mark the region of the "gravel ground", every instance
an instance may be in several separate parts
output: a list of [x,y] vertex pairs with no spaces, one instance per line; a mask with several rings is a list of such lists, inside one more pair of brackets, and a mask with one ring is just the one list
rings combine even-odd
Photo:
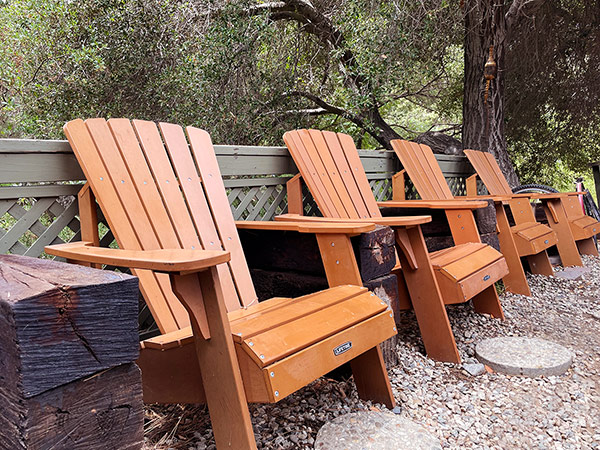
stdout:
[[[568,280],[555,277],[529,276],[533,297],[505,294],[501,298],[506,317],[504,322],[474,313],[470,303],[449,308],[449,316],[464,363],[473,363],[475,344],[484,338],[496,336],[520,336],[537,337],[558,343],[570,349],[575,355],[574,364],[565,375],[531,378],[489,373],[477,376],[470,375],[459,365],[436,362],[424,357],[414,316],[408,312],[401,317],[399,353],[400,364],[389,372],[401,415],[420,424],[439,439],[444,448],[461,449],[581,449],[600,448],[600,258],[584,257],[586,266],[591,270],[580,279]],[[259,449],[311,449],[318,430],[325,422],[343,414],[363,410],[384,410],[383,406],[359,401],[352,382],[321,379],[275,405],[251,405],[251,412]],[[173,405],[147,408],[146,439],[147,449],[215,449],[206,411],[203,407]]]

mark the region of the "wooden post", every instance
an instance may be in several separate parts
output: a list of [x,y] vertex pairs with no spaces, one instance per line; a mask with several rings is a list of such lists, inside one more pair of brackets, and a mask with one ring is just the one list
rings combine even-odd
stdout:
[[288,200],[288,213],[292,214],[296,214],[303,215],[304,211],[303,210],[302,183],[302,179],[300,174],[297,174],[293,177],[287,181],[286,185]]
[[127,275],[47,260],[0,254],[0,362],[3,380],[0,398],[0,448],[21,449],[46,448],[90,448],[141,449],[143,444],[143,409],[140,371],[133,362],[139,354],[137,314],[138,310],[138,279]]

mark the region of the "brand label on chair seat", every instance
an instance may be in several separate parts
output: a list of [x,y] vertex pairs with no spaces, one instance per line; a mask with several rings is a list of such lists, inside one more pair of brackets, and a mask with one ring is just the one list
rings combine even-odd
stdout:
[[342,344],[338,346],[333,349],[334,356],[338,356],[344,353],[352,348],[352,343],[353,342],[349,341],[347,342]]

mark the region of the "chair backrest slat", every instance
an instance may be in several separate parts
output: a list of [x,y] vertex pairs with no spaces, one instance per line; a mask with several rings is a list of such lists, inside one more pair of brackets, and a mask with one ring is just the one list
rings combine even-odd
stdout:
[[350,136],[341,133],[325,132],[317,130],[307,130],[303,129],[288,132],[284,134],[284,140],[316,202],[325,217],[353,218],[380,217],[380,213],[353,141]]
[[[154,157],[158,157],[160,166],[167,165],[170,158],[171,166],[170,173],[164,175],[176,177],[179,182],[178,189],[173,191],[173,199],[177,200],[173,208],[173,212],[185,210],[186,206],[189,214],[180,214],[180,220],[185,221],[184,228],[190,230],[190,226],[195,231],[189,231],[181,236],[187,244],[187,248],[203,248],[209,250],[222,250],[223,246],[217,232],[201,181],[182,128],[177,125],[162,123],[159,126],[160,133],[165,145],[162,151],[157,151]],[[221,264],[218,268],[227,308],[231,310],[239,308],[239,296],[233,282],[233,278],[227,266]],[[134,125],[139,125],[139,130],[150,131],[153,137],[157,132],[156,125],[150,122],[134,121]]]
[[362,218],[369,218],[371,215],[361,193],[356,179],[347,159],[346,154],[338,137],[338,133],[323,130],[322,135],[325,141],[337,168],[339,174],[351,200],[356,210],[357,217]]
[[214,223],[224,248],[231,253],[231,259],[228,264],[237,287],[241,304],[246,307],[257,301],[257,297],[244,254],[226,192],[210,136],[206,131],[192,127],[187,127],[186,131],[188,136],[193,156],[196,162],[199,173],[211,210]]
[[497,162],[492,154],[485,152],[470,150],[464,150],[465,154],[491,195],[509,195],[513,193]]
[[367,178],[366,173],[359,156],[355,143],[350,135],[342,133],[336,133],[347,160],[361,195],[362,199],[366,206],[370,214],[370,217],[381,217],[381,213],[370,185]]
[[[65,132],[120,247],[130,249],[184,248],[227,249],[236,255],[236,262],[218,266],[228,310],[235,310],[257,300],[228,202],[222,203],[220,197],[215,203],[209,196],[220,187],[224,197],[225,191],[219,172],[209,188],[204,184],[182,128],[175,125],[161,124],[160,129],[152,122],[123,119],[90,119],[86,121],[76,120],[65,125]],[[189,325],[189,315],[172,291],[168,275],[136,270],[140,277],[140,287],[162,333],[178,330]],[[217,165],[212,145],[209,139],[195,143],[194,153],[201,151],[205,155],[203,163]],[[222,228],[227,228],[229,236],[236,236],[225,244],[222,235]],[[215,209],[212,204],[220,204],[227,207],[229,215]]]
[[427,200],[445,200],[454,198],[437,161],[430,147],[413,142],[402,140],[393,140],[391,143],[392,147],[422,199]]

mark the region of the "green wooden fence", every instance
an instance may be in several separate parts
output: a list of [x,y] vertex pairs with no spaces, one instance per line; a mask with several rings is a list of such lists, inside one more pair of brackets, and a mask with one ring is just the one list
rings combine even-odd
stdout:
[[[13,253],[37,257],[44,256],[43,249],[46,245],[80,239],[80,232],[77,205],[74,197],[84,181],[84,177],[67,141],[0,139],[0,253]],[[261,147],[216,145],[215,149],[227,190],[229,202],[236,220],[269,220],[287,210],[286,181],[298,171],[287,150],[282,147]],[[360,156],[377,201],[391,198],[391,176],[399,170],[399,163],[393,152],[383,151],[360,150]],[[474,172],[465,157],[437,155],[438,161],[455,195],[465,195],[465,177]],[[317,208],[309,194],[305,191],[305,214],[317,214]],[[109,245],[114,239],[105,226],[102,235],[102,245]],[[407,198],[415,198],[414,190],[408,185]]]

